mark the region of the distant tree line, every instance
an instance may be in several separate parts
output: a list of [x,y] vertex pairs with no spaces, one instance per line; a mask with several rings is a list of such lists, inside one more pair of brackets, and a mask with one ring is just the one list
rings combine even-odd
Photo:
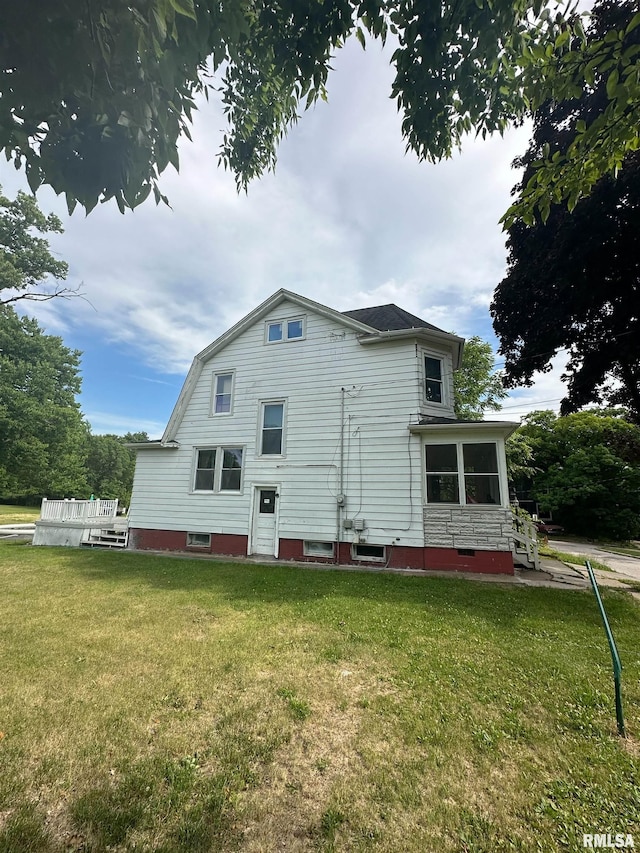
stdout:
[[123,435],[93,435],[76,399],[81,387],[79,352],[66,347],[60,337],[46,334],[34,319],[19,316],[10,305],[0,305],[0,501],[37,504],[42,497],[109,498],[118,498],[123,505],[129,504],[135,465],[135,453],[126,446],[128,442],[145,440],[149,437],[143,432]]

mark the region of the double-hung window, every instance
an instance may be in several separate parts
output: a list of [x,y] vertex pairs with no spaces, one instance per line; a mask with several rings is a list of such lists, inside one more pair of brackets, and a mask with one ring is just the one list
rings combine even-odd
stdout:
[[497,446],[495,442],[457,442],[446,444],[427,444],[425,448],[426,470],[426,503],[480,505],[501,505],[500,479],[498,465]]
[[304,317],[298,317],[296,318],[279,320],[267,322],[266,331],[266,339],[268,343],[274,343],[304,339],[305,327]]
[[440,404],[444,402],[443,383],[443,360],[429,355],[424,355],[425,382],[425,394],[427,402]]
[[284,429],[285,407],[284,401],[263,402],[261,410],[260,443],[260,452],[262,456],[271,455],[283,455],[284,451]]
[[196,449],[195,454],[195,470],[193,492],[241,492],[242,481],[243,447],[211,447]]
[[232,410],[232,404],[233,382],[234,377],[231,371],[226,373],[218,373],[214,375],[213,384],[213,404],[212,406],[213,414],[230,414]]

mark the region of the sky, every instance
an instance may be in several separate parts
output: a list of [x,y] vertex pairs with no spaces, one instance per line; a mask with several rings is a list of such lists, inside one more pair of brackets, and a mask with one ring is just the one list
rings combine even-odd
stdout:
[[[506,273],[505,235],[498,221],[510,204],[510,191],[519,176],[510,163],[527,148],[530,128],[522,127],[485,141],[469,138],[460,154],[438,164],[420,163],[412,152],[405,153],[396,104],[389,98],[392,76],[386,52],[374,43],[363,50],[354,39],[337,54],[329,82],[329,100],[304,113],[280,146],[276,171],[251,184],[246,195],[237,193],[233,176],[218,165],[217,156],[226,124],[218,102],[203,102],[195,117],[192,138],[181,145],[179,175],[170,166],[162,176],[161,187],[172,207],[156,206],[151,198],[140,207],[121,215],[114,202],[99,206],[87,217],[80,207],[68,217],[64,200],[45,187],[37,192],[41,210],[57,212],[64,224],[64,235],[49,235],[53,254],[69,263],[68,287],[80,287],[84,298],[17,304],[19,310],[34,315],[49,334],[60,335],[68,347],[83,351],[81,408],[95,434],[145,430],[153,439],[161,436],[194,355],[277,290],[285,288],[340,311],[393,302],[441,328],[466,337],[478,335],[498,348],[489,313],[492,292]],[[557,364],[552,372],[537,376],[534,386],[511,391],[501,412],[486,417],[518,420],[531,409],[558,408],[564,390]],[[0,183],[9,197],[27,186],[23,175],[4,161],[0,167]]]

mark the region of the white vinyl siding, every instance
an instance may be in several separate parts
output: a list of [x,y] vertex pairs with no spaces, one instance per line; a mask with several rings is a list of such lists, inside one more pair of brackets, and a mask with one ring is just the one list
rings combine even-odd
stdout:
[[[139,453],[130,517],[133,528],[196,530],[247,535],[253,483],[277,483],[285,485],[279,503],[279,537],[332,542],[336,540],[336,497],[339,491],[340,437],[344,435],[344,466],[342,487],[347,498],[343,518],[366,518],[368,544],[424,545],[422,481],[422,440],[407,429],[424,402],[424,387],[416,378],[423,374],[423,351],[410,340],[365,347],[358,343],[357,333],[326,317],[309,313],[305,318],[304,337],[294,346],[265,346],[265,324],[296,316],[296,305],[289,312],[280,304],[272,316],[261,318],[204,365],[175,436],[180,445],[178,450],[148,450]],[[192,492],[194,447],[243,447],[242,492]],[[287,457],[261,454],[261,405],[286,400],[284,446]],[[228,372],[230,364],[234,367],[233,414],[229,417],[210,417],[213,375]],[[341,540],[351,543],[353,535],[341,529]],[[340,414],[344,396],[344,423],[341,431]]]

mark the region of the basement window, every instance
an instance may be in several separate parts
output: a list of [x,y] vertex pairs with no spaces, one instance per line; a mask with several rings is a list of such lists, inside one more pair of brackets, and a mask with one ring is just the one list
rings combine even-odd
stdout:
[[386,546],[379,545],[359,544],[353,544],[351,550],[352,559],[373,562],[386,562]]
[[198,548],[210,548],[211,544],[211,534],[205,533],[188,532],[187,535],[187,547]]
[[305,540],[303,543],[303,554],[306,556],[314,556],[328,558],[332,558],[334,555],[334,546],[333,542],[329,542],[310,540]]

